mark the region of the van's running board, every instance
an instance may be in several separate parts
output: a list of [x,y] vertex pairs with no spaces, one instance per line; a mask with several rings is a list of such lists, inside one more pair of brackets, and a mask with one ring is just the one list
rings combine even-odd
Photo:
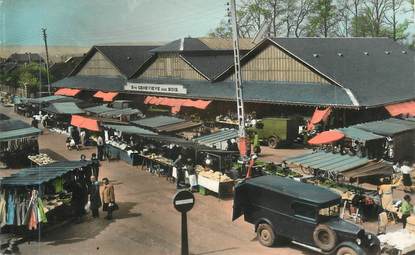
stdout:
[[292,241],[292,243],[306,248],[320,253],[324,253],[323,252],[321,249],[305,244],[295,241]]

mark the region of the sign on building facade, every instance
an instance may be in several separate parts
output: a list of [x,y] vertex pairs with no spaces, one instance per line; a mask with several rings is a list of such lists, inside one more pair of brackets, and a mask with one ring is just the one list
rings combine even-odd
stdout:
[[173,84],[158,84],[142,83],[138,83],[126,82],[128,83],[124,86],[124,90],[143,92],[155,93],[170,94],[187,94],[187,90],[183,85]]

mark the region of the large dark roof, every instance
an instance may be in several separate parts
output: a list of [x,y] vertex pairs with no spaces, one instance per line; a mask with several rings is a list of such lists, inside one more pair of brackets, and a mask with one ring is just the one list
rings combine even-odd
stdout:
[[101,52],[120,72],[125,78],[129,78],[136,72],[153,56],[149,51],[157,46],[146,46],[124,45],[106,45],[104,46],[93,46],[84,59],[74,70],[71,74],[77,73],[97,51]]
[[75,88],[82,89],[100,91],[98,90],[107,91],[122,91],[126,83],[126,79],[119,77],[115,77],[93,76],[85,76],[78,75],[74,76],[70,76],[56,82],[52,83],[52,87],[59,88]]
[[184,53],[181,54],[182,58],[210,80],[213,80],[217,76],[223,72],[226,68],[233,64],[233,51],[226,51],[224,52],[213,52],[206,54]]
[[[243,95],[246,102],[269,103],[282,104],[319,106],[321,105],[345,107],[353,107],[353,104],[346,92],[338,86],[329,86],[325,84],[311,83],[297,83],[275,82],[251,81],[244,81]],[[187,94],[183,95],[176,95],[174,97],[199,99],[235,101],[235,86],[233,81],[225,81],[212,83],[208,81],[174,80],[170,79],[162,80],[142,79],[142,78],[129,81],[131,82],[159,84],[182,84],[187,90]],[[173,97],[173,94],[160,94],[154,93],[150,95],[155,95]]]
[[[312,71],[324,77],[330,82],[343,88],[352,100],[355,107],[375,107],[408,100],[415,98],[415,67],[414,63],[415,52],[390,39],[384,38],[268,38],[254,48],[241,59],[242,65],[259,54],[264,49],[270,45],[275,45],[294,58],[308,66]],[[233,73],[232,65],[216,79],[221,81]]]
[[[374,106],[403,101],[415,98],[415,77],[414,52],[399,44],[390,39],[384,38],[273,38],[271,40],[337,83],[351,91],[361,106]],[[318,57],[313,56],[318,53]]]
[[54,80],[58,80],[62,79],[70,74],[75,67],[81,62],[84,57],[72,57],[65,61],[66,62],[61,62],[53,64],[49,69],[50,73]]
[[[183,38],[167,43],[150,51],[155,53],[180,52],[198,52],[221,51],[226,51],[233,50],[233,43],[232,39],[228,38],[220,38],[206,37],[194,38],[189,37]],[[245,52],[250,49],[254,46],[252,39],[244,38],[239,41],[239,47],[241,52]]]
[[158,47],[150,51],[153,52],[159,52],[157,53],[164,52],[169,52],[190,51],[203,51],[210,50],[210,48],[199,40],[200,39],[194,38],[183,38],[176,40],[159,47]]
[[291,196],[295,199],[299,199],[305,201],[315,204],[326,204],[331,202],[340,200],[340,196],[332,191],[328,189],[310,184],[303,183],[287,178],[275,176],[263,176],[255,178],[249,179],[242,185],[250,185],[254,186],[259,187],[273,191]]

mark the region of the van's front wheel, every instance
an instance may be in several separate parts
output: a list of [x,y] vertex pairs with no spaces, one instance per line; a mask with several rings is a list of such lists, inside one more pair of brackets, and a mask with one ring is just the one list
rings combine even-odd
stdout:
[[259,242],[263,245],[267,247],[270,247],[274,245],[275,241],[275,234],[272,228],[269,224],[263,223],[261,224],[259,224],[257,230],[257,235]]

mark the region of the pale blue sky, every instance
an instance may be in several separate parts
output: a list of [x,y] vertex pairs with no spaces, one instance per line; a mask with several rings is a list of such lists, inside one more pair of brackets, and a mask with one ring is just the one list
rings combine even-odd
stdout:
[[0,0],[0,40],[2,45],[42,45],[41,28],[46,26],[48,34],[48,41],[50,45],[88,46],[92,44],[149,41],[169,41],[186,36],[196,37],[205,35],[219,23],[226,13],[226,0]]

